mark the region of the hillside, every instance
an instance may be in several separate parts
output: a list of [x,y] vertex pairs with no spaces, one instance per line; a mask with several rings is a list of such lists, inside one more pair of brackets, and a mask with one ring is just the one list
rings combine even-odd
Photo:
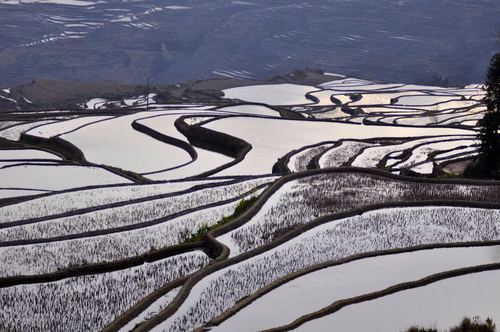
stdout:
[[88,1],[0,0],[0,87],[21,84],[43,77],[54,80],[107,81],[111,80],[131,84],[144,84],[149,75],[156,84],[172,84],[188,80],[221,77],[258,80],[277,74],[305,67],[321,69],[369,79],[408,83],[461,85],[480,81],[496,43],[494,35],[500,10],[500,4],[494,0],[462,0],[458,1],[436,0],[314,0],[306,2],[293,0],[208,1],[196,0],[177,2],[157,0],[124,1],[112,0]]
[[[84,83],[43,80],[1,91],[2,100],[15,106],[0,113],[0,267],[0,331],[326,331],[404,331],[414,325],[447,329],[467,315],[500,321],[498,302],[500,267],[500,182],[464,179],[461,171],[478,154],[477,126],[485,111],[483,86],[444,87],[382,82],[302,70],[256,82],[227,79],[187,82],[179,85],[153,86],[148,96],[141,87],[108,83]],[[41,110],[41,104],[60,103],[71,106]]]

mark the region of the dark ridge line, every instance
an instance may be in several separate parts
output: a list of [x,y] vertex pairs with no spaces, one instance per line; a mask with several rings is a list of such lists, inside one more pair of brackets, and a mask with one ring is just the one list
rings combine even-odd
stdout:
[[436,169],[437,166],[437,173],[433,172],[430,176],[423,174],[421,174],[414,172],[410,169],[403,169],[400,171],[405,171],[409,173],[400,175],[405,175],[419,177],[426,177],[431,178],[434,176],[442,176],[446,173],[443,169],[449,164],[456,162],[469,161],[475,159],[476,155],[472,152],[461,152],[463,153],[458,153],[447,158],[435,159],[428,161],[421,162],[414,165],[413,167],[421,165],[427,162],[433,162]]
[[[364,113],[367,115],[375,116],[398,117],[399,115],[408,116],[422,117],[429,116],[429,114],[433,114],[432,111],[426,108],[414,107],[407,107],[401,106],[394,104],[366,104],[362,105],[358,105],[362,108],[377,108],[386,109],[380,111]],[[446,112],[457,111],[457,110],[463,113],[469,110],[480,106],[477,105],[471,106],[466,106],[458,108],[448,108],[437,111],[441,114],[446,114]]]
[[[427,128],[427,130],[430,126],[426,125],[416,125],[398,124],[390,123],[392,124],[376,121],[376,122],[365,117],[364,119],[363,117],[363,124],[369,126],[390,126],[395,127],[416,128]],[[458,129],[473,132],[476,132],[470,128],[472,127],[467,126],[457,125],[453,125],[449,124],[451,125],[439,125],[431,126],[433,128],[437,128]],[[471,133],[470,135],[474,135],[475,134]]]
[[312,102],[312,104],[306,104],[303,106],[312,106],[316,105],[320,103],[320,99],[312,94],[312,93],[316,93],[321,92],[321,90],[319,91],[313,91],[307,92],[304,97]]
[[[460,138],[456,137],[454,138],[450,137],[450,139],[446,139],[438,140],[430,142],[424,142],[414,145],[411,147],[402,151],[403,152],[401,156],[402,158],[396,163],[391,166],[390,165],[390,169],[396,171],[402,169],[394,169],[397,167],[408,160],[414,154],[414,150],[418,148],[423,146],[438,143],[460,141],[469,139],[467,138]],[[433,160],[429,160],[429,154],[427,158],[425,161],[412,165],[412,168],[419,165]],[[471,141],[474,138],[470,138]],[[407,142],[411,142],[411,139],[410,141]]]
[[[414,107],[412,106],[403,106],[395,104],[372,104],[368,105],[361,105],[364,107],[374,107],[385,108],[389,110],[398,110],[411,112],[414,111],[420,111],[427,115],[432,114],[433,111],[426,108],[421,108],[420,106],[424,107],[435,106],[437,105],[418,105]],[[476,104],[472,105],[455,108],[451,107],[437,111],[442,114],[446,114],[447,111],[449,114],[460,113],[464,113],[473,109],[478,108],[484,105],[482,102],[476,101],[475,100]],[[372,114],[381,114],[379,115],[388,114],[385,112],[373,112]],[[394,113],[395,116],[399,114],[399,113]]]
[[[434,104],[420,104],[416,105],[406,104],[396,104],[404,107],[408,108],[415,107],[428,107],[437,106],[443,104],[444,104],[455,101],[468,101],[465,99],[466,100],[462,100],[462,97],[461,97],[457,99],[452,98],[445,101],[433,103]],[[430,94],[432,95],[416,95],[402,96],[398,98],[407,97],[418,97],[422,96],[433,97],[438,96],[436,97],[440,97],[442,96],[440,95],[434,95]],[[441,97],[446,97],[447,96],[443,96]]]
[[[472,153],[470,152],[458,152],[458,151],[454,154],[452,154],[448,157],[439,157],[439,155],[452,152],[458,150],[455,148],[450,148],[452,149],[447,149],[443,150],[435,151],[431,153],[433,160],[440,161],[444,160],[448,160],[450,157],[459,156],[463,154]],[[475,148],[480,146],[477,144],[471,144],[469,145],[460,146],[460,147],[459,151],[468,148],[474,147]]]
[[[407,84],[403,84],[395,87],[364,90],[363,89],[339,90],[329,88],[313,91],[311,92],[314,93],[325,91],[331,91],[337,94],[346,94],[344,95],[353,94],[366,94],[368,95],[385,93],[383,94],[392,94],[414,92],[419,92],[423,94],[418,95],[404,94],[399,97],[426,96],[447,96],[460,98],[463,96],[458,94],[444,95],[436,95],[430,94],[435,90],[427,89],[410,89],[396,90],[402,88]],[[347,88],[366,87],[371,85],[353,85],[341,88],[343,89]],[[392,84],[390,83],[378,82],[377,84]],[[450,100],[456,100],[455,98]],[[458,88],[454,90],[460,89]]]
[[[395,110],[392,108],[387,108],[387,110],[386,111],[382,111],[372,112],[365,113],[365,117],[368,118],[376,117],[393,118],[398,118],[399,115],[403,115],[407,117],[421,117],[419,116],[425,117],[426,111],[422,110],[413,110],[409,113],[396,112],[390,111],[388,110]],[[385,108],[380,106],[379,106],[379,108]]]
[[[458,120],[463,119],[461,120],[463,121],[475,120],[473,119],[468,119],[470,120],[465,119],[465,120],[463,118],[469,117],[475,115],[482,114],[480,113],[475,113],[471,114],[464,114],[458,115],[454,117],[451,117],[447,119],[440,121],[437,123],[441,124],[448,121],[454,120]],[[462,125],[462,126],[464,125],[460,124],[458,125]],[[479,121],[480,119],[476,120]],[[452,122],[455,123],[457,122]],[[461,123],[460,121],[459,123]]]
[[[178,283],[170,282],[163,285],[149,294],[116,318],[102,330],[102,332],[117,331],[123,327],[133,319],[137,317],[141,313],[160,298],[174,289],[180,286]],[[192,276],[198,274],[204,269],[214,265],[220,262],[223,263],[229,256],[229,249],[222,243],[218,241],[209,233],[205,236],[204,241],[205,245],[213,251],[213,261],[207,266],[199,270],[194,272],[190,275],[185,277],[182,281],[182,287],[179,292],[185,294],[181,296],[187,296],[184,286],[186,282],[190,281]],[[162,312],[165,311],[174,313],[177,309],[176,305],[172,310],[172,303],[178,298],[179,293],[173,300]],[[134,331],[141,331],[141,329],[148,320],[147,320],[140,323],[134,327]],[[188,294],[192,286],[187,290]]]
[[0,201],[0,208],[7,206],[13,205],[43,197],[51,195],[55,192],[52,191],[46,191],[48,192],[44,192],[37,194],[29,195],[13,197],[1,198]]
[[[348,96],[352,94],[349,90],[344,93],[340,92],[341,93],[333,93],[335,92],[339,92],[339,91],[329,88],[323,89],[321,88],[316,90],[307,92],[305,96],[307,100],[308,99],[314,102],[314,104],[307,104],[303,106],[307,106],[319,107],[328,106],[340,106],[344,105],[339,99],[335,98],[334,96],[341,94],[341,95]],[[316,105],[320,103],[320,99],[312,94],[324,92],[325,91],[331,91],[329,99],[334,104],[332,105]],[[350,103],[351,102],[349,102],[345,104],[346,105]]]
[[349,104],[351,103],[349,103],[341,106],[340,109],[341,111],[351,117],[351,118],[355,118],[362,117],[363,114],[365,114],[363,109],[361,107],[351,108]]
[[21,133],[21,138],[18,142],[22,142],[22,135],[26,133],[25,132],[30,131],[37,128],[42,127],[42,126],[55,123],[60,122],[60,120],[47,118],[43,120],[30,120],[23,123],[17,124],[1,130],[2,131],[16,127],[30,124],[36,124],[37,122],[46,121],[52,121],[47,123],[38,124],[26,130],[26,131]]
[[[374,107],[378,108],[395,109],[408,112],[417,111],[422,111],[429,116],[433,111],[427,108],[437,106],[453,101],[463,101],[461,100],[453,99],[448,101],[430,105],[404,105],[396,104],[397,100],[390,104],[362,104],[354,105],[363,108],[367,108]],[[450,114],[457,112],[458,113],[465,113],[466,111],[482,106],[481,102],[475,101],[476,105],[464,106],[455,108],[451,107],[437,111],[442,114],[446,114],[446,112],[450,112]],[[375,114],[382,113],[387,114],[384,112],[373,112],[368,114]],[[404,115],[412,115],[410,114],[401,114]],[[399,111],[398,114],[394,114],[399,116]],[[407,97],[407,96],[400,96],[403,97]],[[467,101],[472,101],[470,100],[464,100]],[[408,96],[411,97],[415,96]]]
[[[289,181],[313,175],[343,173],[357,173],[381,176],[383,178],[416,183],[453,184],[478,185],[492,186],[500,184],[498,181],[482,181],[458,179],[432,179],[416,178],[392,174],[387,172],[375,169],[365,169],[353,167],[313,170],[290,174],[283,177],[274,182],[257,200],[244,214],[230,223],[219,228],[209,233],[209,239],[218,242],[215,237],[222,235],[235,229],[246,223],[249,220],[260,210],[267,200],[271,196],[284,184]],[[323,218],[323,223],[329,220],[324,217],[320,217],[289,232],[269,244],[256,248],[233,258],[197,271],[185,284],[174,300],[161,312],[139,326],[136,331],[148,331],[163,321],[176,312],[178,307],[184,302],[193,286],[199,281],[211,273],[228,266],[233,263],[237,263],[271,249],[288,240],[301,234],[309,229],[321,224]],[[459,206],[469,207],[472,205],[484,208],[490,207],[491,208],[499,209],[500,205],[488,203],[479,203],[473,204],[462,201],[450,202]],[[443,201],[429,201],[431,202],[420,201],[418,206],[435,206],[444,203]],[[335,218],[339,219],[350,216],[345,212]],[[381,208],[391,206],[387,204],[382,204]],[[222,244],[226,250],[230,250]],[[226,257],[230,256],[228,252]],[[128,317],[129,320],[134,317]]]
[[[397,110],[411,112],[415,112],[415,111],[424,113],[428,113],[429,109],[416,106],[417,107],[406,107],[401,105],[395,104],[373,104],[375,105],[370,105],[370,107],[378,107],[384,108],[390,110]],[[398,113],[394,113],[395,116],[401,112],[396,112]],[[386,113],[384,112],[375,112],[378,113]],[[365,107],[369,107],[368,105],[363,106]],[[372,114],[374,113],[370,113],[368,114]],[[449,110],[453,108],[448,109]]]
[[142,197],[134,199],[126,200],[97,206],[93,206],[85,208],[77,209],[61,213],[32,218],[17,220],[9,222],[0,223],[0,229],[13,227],[56,219],[74,216],[98,211],[108,209],[155,200],[188,194],[200,190],[211,188],[216,188],[244,182],[246,180],[230,180],[230,181],[214,183],[197,184],[187,189],[168,193]]
[[[47,116],[78,116],[83,115],[83,116],[116,115],[126,115],[133,114],[137,112],[132,109],[127,109],[123,108],[110,110],[111,109],[105,109],[99,110],[76,108],[66,107],[62,109],[58,108],[52,109],[44,109],[28,111],[24,110],[11,111],[7,112],[0,113],[0,117],[5,115],[10,116],[17,118],[21,115],[29,119],[34,119],[44,118]],[[0,121],[4,121],[3,119]]]
[[[357,209],[345,212],[334,213],[316,218],[286,233],[275,240],[267,244],[242,253],[237,256],[212,264],[192,274],[176,297],[165,309],[142,324],[137,328],[136,332],[140,332],[149,331],[156,326],[174,314],[187,298],[192,288],[202,279],[215,272],[230,266],[234,265],[261,254],[289,241],[314,228],[333,221],[361,215],[371,211],[390,208],[397,208],[434,206],[495,209],[500,209],[500,204],[496,203],[453,201],[439,201],[400,202],[385,203],[370,205]],[[259,198],[250,209],[241,216],[230,223],[209,233],[209,240],[219,242],[215,237],[219,236],[239,227],[251,219],[259,210],[268,197],[264,194],[272,192],[271,186]]]
[[[67,161],[59,161],[47,160],[47,162],[46,162],[40,160],[33,162],[20,161],[22,162],[7,165],[0,167],[0,170],[6,170],[12,168],[20,167],[25,166],[80,166],[80,165]],[[43,190],[45,189],[41,189],[39,190]]]
[[[258,103],[239,103],[241,104],[232,105],[214,109],[214,111],[220,112],[220,114],[210,115],[206,115],[212,117],[212,118],[197,124],[191,125],[194,126],[202,127],[209,123],[229,118],[244,117],[263,119],[299,120],[304,120],[305,118],[297,117],[293,118],[289,118],[259,114],[250,114],[240,113],[223,110],[223,108],[238,106],[260,106],[265,107],[277,112],[286,111],[286,110],[278,108],[275,106],[271,106],[266,104]],[[192,117],[194,115],[186,115],[182,117],[183,121],[186,125],[191,126],[185,120]]]
[[[176,115],[180,117],[174,121],[174,125],[181,135],[187,136],[185,134],[179,131],[175,123],[181,116],[186,126],[190,127],[191,126],[184,121],[187,119],[195,116],[198,117],[215,117],[222,118],[226,116],[221,114],[215,114],[209,115],[200,110],[200,113],[193,114],[181,113],[155,115],[139,119],[134,121],[132,125],[134,128],[134,122],[159,117]],[[198,157],[196,151],[191,144],[185,142],[169,136],[163,134],[144,125],[140,124],[153,132],[166,137],[180,142],[184,145],[189,147],[196,156],[194,159],[189,162],[182,165],[177,166],[162,170],[146,173],[142,175],[149,175],[156,174],[169,171],[183,167],[188,165],[196,161]],[[205,123],[211,121],[209,120],[199,123],[194,126],[200,126]],[[196,175],[185,178],[186,179],[191,179],[196,177],[200,177],[200,175]],[[205,112],[217,111],[217,109],[212,110],[208,110]],[[176,144],[166,142],[169,144]],[[163,139],[159,139],[160,141]]]
[[[278,121],[301,121],[316,122],[337,123],[346,124],[346,121],[342,121],[335,119],[318,119],[314,118],[300,119],[288,119],[272,117],[258,116],[251,115],[247,114],[242,114],[240,115],[233,115],[228,117],[253,118],[267,118]],[[348,123],[359,126],[364,125],[370,126],[371,125],[382,127],[395,127],[416,128],[420,128],[429,129],[429,126],[421,125],[411,125],[413,126],[405,125],[394,124],[384,123],[377,123],[367,119],[366,117],[354,117],[354,119],[360,118],[364,119],[362,123],[352,122]],[[468,126],[454,125],[446,125],[444,126],[432,126],[433,129],[437,128],[442,129],[458,129],[466,131],[471,132],[470,134],[463,134],[463,136],[471,135],[472,136],[476,136],[475,131]],[[213,119],[212,121],[222,120],[227,117],[219,119]],[[366,119],[369,123],[363,123]]]
[[232,307],[226,310],[221,314],[208,322],[201,328],[194,330],[200,332],[205,331],[204,329],[219,325],[242,310],[249,305],[272,291],[298,278],[321,270],[346,264],[361,260],[384,256],[430,250],[452,248],[470,248],[496,246],[500,245],[500,240],[494,241],[476,241],[462,242],[427,244],[419,245],[408,247],[389,249],[356,254],[337,260],[333,260],[318,264],[298,271],[277,279],[268,285],[261,288],[255,292],[239,301]]
[[[328,120],[320,119],[300,120],[288,119],[276,118],[272,118],[275,120],[301,121],[312,121],[323,122],[346,123],[342,121]],[[286,167],[281,167],[283,164],[276,163],[273,167],[273,173],[278,173],[282,172],[285,173],[291,171]],[[263,118],[262,117],[247,115],[236,115],[225,117],[212,119],[207,121],[207,123],[209,122],[221,120],[231,117],[233,118],[238,117]],[[193,126],[189,126],[183,122],[185,117],[182,117],[176,120],[176,126],[181,133],[182,133],[187,137],[186,133],[185,133],[178,127],[177,127],[177,123],[183,123],[185,127],[192,128],[203,128],[195,125]],[[443,128],[460,129],[470,131],[470,127],[462,128],[464,126],[433,126],[436,128]],[[402,126],[400,127],[423,128],[428,128],[428,126]],[[380,126],[395,126],[388,124],[374,124]],[[429,136],[430,137],[451,136],[449,135],[438,135],[436,136]],[[208,176],[214,173],[209,172],[208,174],[201,174],[207,176]],[[235,138],[234,137],[223,133],[218,133],[225,135]],[[427,136],[422,136],[421,138],[426,138]],[[189,141],[196,146],[191,140]],[[467,134],[463,134],[463,136],[467,136]],[[470,136],[474,136],[474,134],[470,134]],[[371,124],[366,123],[367,126]],[[204,128],[204,129],[210,130],[211,129]],[[215,133],[217,131],[211,131]],[[227,155],[226,153],[222,152],[222,153]],[[366,120],[366,118],[362,121]]]
[[[23,163],[27,164],[28,163],[40,163],[44,162],[46,163],[50,162],[55,163],[62,163],[67,162],[68,164],[68,161],[55,159],[39,158],[35,158],[31,159],[19,158],[21,159],[0,159],[0,162]],[[21,150],[32,150],[30,149],[0,149],[0,153],[1,151],[14,150],[18,151]]]
[[52,151],[55,151],[62,155],[64,160],[72,161],[82,166],[88,166],[101,168],[121,177],[136,183],[144,183],[151,182],[150,180],[145,178],[138,174],[130,171],[120,169],[116,167],[91,163],[87,161],[82,151],[77,147],[71,143],[58,137],[45,138],[39,137],[24,133],[22,133],[21,136],[20,141],[36,146],[40,146],[45,147]]
[[177,212],[171,214],[160,218],[135,224],[120,226],[116,227],[90,231],[79,233],[45,238],[29,239],[6,241],[0,242],[0,248],[51,243],[79,239],[90,238],[119,233],[140,229],[165,223],[176,218],[200,211],[235,202],[249,195],[256,189],[261,189],[270,185],[267,183],[256,187],[240,195],[238,195],[228,199],[194,207]]
[[229,116],[230,113],[227,113],[223,115],[222,114],[216,115],[194,115],[186,116],[184,119],[185,124],[189,126],[189,125],[185,120],[189,119],[193,117],[199,117],[208,118],[210,119],[206,120],[200,122],[194,125],[202,126],[208,123],[210,123],[211,120],[216,117],[220,118],[224,117]]
[[25,188],[21,187],[0,187],[0,190],[16,190],[33,191],[40,191],[49,192],[53,192],[52,190],[42,189]]
[[138,186],[136,187],[161,184],[174,183],[197,181],[209,181],[214,180],[214,182],[220,180],[237,180],[235,179],[245,180],[256,179],[256,178],[273,176],[273,174],[267,174],[265,175],[242,175],[220,176],[213,176],[208,179],[203,177],[194,176],[186,179],[164,180],[141,184],[133,183],[110,184],[100,185],[94,185],[58,190],[47,193],[36,195],[8,198],[6,200],[16,199],[18,200],[12,202],[6,201],[4,202],[5,199],[0,199],[0,208],[21,203],[32,200],[55,195],[91,190],[112,188],[116,188]]
[[[280,178],[264,191],[251,208],[233,221],[210,232],[207,236],[210,241],[217,242],[225,248],[228,257],[229,249],[215,238],[241,226],[251,219],[262,207],[265,203],[281,186],[290,181],[314,175],[342,173],[358,173],[380,176],[387,179],[392,179],[414,183],[457,184],[464,184],[492,186],[500,184],[498,181],[481,181],[457,179],[427,179],[396,175],[379,170],[350,167],[314,170],[290,174]],[[194,285],[209,274],[226,267],[257,255],[275,247],[308,230],[327,222],[331,221],[332,215],[317,218],[287,233],[270,243],[241,254],[233,258],[224,260],[219,263],[211,265],[194,273],[171,303],[162,311],[138,327],[137,331],[148,331],[172,315],[185,300]],[[406,207],[410,204],[414,206],[432,206],[447,205],[463,207],[476,207],[483,208],[500,209],[500,204],[458,201],[443,201],[433,200],[407,203],[401,202],[368,206],[361,209],[335,214],[335,219],[340,219],[361,214],[375,207],[377,209],[397,206]]]
[[[0,137],[0,149],[4,150],[29,149],[25,144],[22,144],[16,141],[9,140],[2,137]],[[0,134],[1,132],[3,130],[0,130]],[[47,150],[43,150],[41,151],[45,151]]]
[[475,158],[475,156],[469,156],[461,158],[447,160],[442,162],[439,166],[443,169],[450,164],[457,162],[461,162],[470,160]]
[[150,263],[177,255],[197,250],[202,250],[210,257],[215,254],[210,243],[208,246],[204,241],[199,242],[186,243],[173,246],[169,246],[164,248],[148,252],[138,256],[131,257],[109,262],[102,262],[74,267],[69,267],[55,272],[33,275],[18,275],[0,278],[0,289],[10,287],[21,285],[53,282],[69,278],[98,274],[107,273],[139,266],[146,263]]
[[307,170],[321,169],[320,165],[319,164],[319,160],[327,153],[331,150],[340,147],[344,142],[344,140],[340,139],[342,140],[337,141],[333,146],[329,148],[317,155],[313,157],[307,166]]
[[[410,167],[397,169],[395,168],[391,168],[392,171],[398,171],[402,172],[406,171],[413,172],[418,175],[414,175],[408,174],[411,176],[421,176],[426,177],[431,176],[438,176],[442,175],[442,168],[439,162],[453,161],[453,157],[454,158],[460,159],[460,157],[464,157],[464,159],[471,159],[471,153],[475,152],[461,152],[463,153],[458,153],[446,158],[435,159],[429,155],[427,159],[423,161],[414,164]],[[430,162],[432,162],[434,166],[432,174],[424,174],[413,171],[413,168],[417,167]],[[394,165],[397,166],[401,164],[401,161]]]
[[[8,119],[1,119],[0,121],[3,122],[11,122],[9,121],[16,122],[20,122],[18,123],[9,125],[9,126],[4,127],[0,129],[0,132],[4,131],[19,125],[22,125],[30,123],[30,122],[19,121],[19,119],[14,118],[10,119],[6,118]],[[4,140],[4,138],[0,138],[3,140]]]
[[[295,154],[302,152],[307,149],[317,147],[326,144],[335,144],[333,146],[313,158],[309,164],[308,169],[320,169],[319,160],[320,158],[329,151],[340,146],[345,142],[352,141],[352,142],[369,143],[375,144],[380,143],[391,143],[394,141],[410,142],[417,139],[436,138],[452,138],[457,135],[438,135],[436,136],[427,136],[413,137],[409,139],[394,137],[379,137],[364,139],[341,139],[337,141],[325,141],[305,146],[289,152],[284,156],[278,159],[272,169],[281,174],[288,174],[292,173],[288,167],[289,159]],[[350,165],[363,151],[370,147],[364,147],[357,154],[351,157],[348,163]]]
[[315,319],[321,318],[334,313],[348,306],[373,300],[400,292],[417,288],[424,287],[437,282],[467,275],[490,271],[500,270],[500,263],[493,263],[456,269],[438,273],[428,276],[418,280],[397,284],[382,290],[355,297],[339,300],[330,305],[312,313],[300,317],[291,323],[286,325],[270,329],[264,330],[261,332],[276,332],[289,331]]
[[[258,116],[245,114],[241,114],[237,115],[233,115],[229,117],[239,117],[244,118],[242,117],[255,118],[268,118],[277,121],[299,121],[316,122],[333,123],[337,123],[346,124],[346,121],[342,121],[334,119],[319,119],[315,118],[299,119],[289,119],[273,117]],[[471,136],[475,135],[475,131],[471,130],[469,126],[462,127],[464,126],[448,125],[443,126],[432,126],[432,128],[455,129],[460,129],[465,131],[469,131]],[[373,124],[373,120],[371,124],[364,124],[367,125],[386,126],[397,127],[401,127],[420,128],[429,129],[429,126],[421,125],[410,126],[406,125],[398,125],[383,123],[378,124],[378,123]],[[362,123],[350,122],[351,124],[360,126],[363,125]],[[213,121],[224,120],[222,119],[214,119]],[[465,136],[468,134],[462,134]]]
[[196,147],[208,150],[234,158],[234,160],[218,167],[189,178],[202,177],[206,177],[218,173],[235,165],[242,161],[246,155],[252,148],[251,144],[239,138],[220,132],[196,125],[190,126],[185,123],[185,115],[175,120],[174,124],[178,131],[186,137],[191,144]]
[[[268,108],[276,112],[282,117],[286,119],[294,119],[292,118],[300,119],[304,119],[304,118],[301,114],[278,106],[255,102],[247,102],[241,101],[243,102],[238,102],[227,105],[218,106],[214,110],[218,111],[227,112],[230,114],[229,111],[225,111],[224,108],[232,107],[237,106],[260,106]],[[233,113],[237,115],[241,113]]]
[[[385,146],[395,145],[404,143],[406,141],[403,139],[395,139],[393,140],[387,140],[388,144],[386,145],[376,145],[380,143],[378,142],[366,142],[365,140],[365,143],[372,144],[371,146],[360,147],[354,155],[350,157],[346,163],[347,167],[348,166],[352,165],[356,159],[364,153],[366,149],[375,147],[380,146],[380,147]],[[385,158],[387,155],[383,157]]]
[[[41,146],[62,156],[64,160],[72,161],[80,164],[87,163],[87,161],[82,151],[77,147],[71,143],[62,139],[54,137],[49,139],[31,135],[25,133],[21,133],[20,137],[19,142],[28,144],[34,146]],[[35,127],[29,130],[37,128]]]
[[[338,105],[334,105],[330,106],[321,106],[321,108],[317,108],[312,110],[303,111],[303,113],[309,114],[309,118],[306,118],[306,120],[310,120],[315,119],[314,115],[321,114],[323,114],[334,111],[342,106],[342,105],[336,106]],[[350,116],[346,113],[345,116],[337,119],[342,119],[338,121],[342,121],[345,123],[349,123],[347,119],[350,119]],[[327,118],[327,120],[332,120],[334,119]]]
[[[309,165],[308,164],[309,169],[320,169],[319,161],[323,155],[327,153],[332,149],[340,147],[343,144],[347,142],[352,142],[372,144],[386,144],[393,145],[399,142],[403,143],[407,141],[405,138],[391,137],[377,137],[379,138],[357,139],[340,139],[337,144],[328,149],[318,156],[312,159]],[[368,148],[373,147],[372,145],[368,147],[362,147],[343,164],[346,165],[341,167],[349,167],[353,163],[355,159],[359,156]],[[434,137],[433,135],[428,137]],[[422,137],[426,138],[427,136]]]
[[[477,151],[466,152],[462,152],[451,155],[447,157],[434,158],[434,157],[429,156],[427,160],[415,164],[412,168],[426,163],[427,162],[432,162],[439,167],[442,163],[456,160],[457,159],[461,159],[462,157],[467,160],[473,158],[473,154],[478,151],[476,150]],[[469,147],[471,146],[462,146],[461,150]],[[442,153],[439,151],[435,151],[440,153]],[[436,157],[436,154],[432,155]]]
[[[61,136],[65,135],[70,134],[84,128],[89,126],[95,124],[106,121],[115,119],[124,116],[122,115],[118,115],[116,116],[111,116],[111,118],[108,118],[96,120],[79,126],[75,128],[70,130],[53,136],[54,137],[61,138]],[[95,117],[95,115],[91,115],[93,116],[85,116],[77,117],[76,119],[86,118]],[[72,121],[70,120],[75,120],[73,119],[69,119],[67,120],[63,120],[58,122],[58,123]],[[106,115],[98,115],[103,117]],[[32,130],[31,128],[30,131]]]
[[151,117],[148,117],[135,120],[131,123],[132,128],[159,141],[163,142],[167,144],[173,145],[186,151],[191,157],[192,161],[196,160],[198,156],[196,150],[189,144],[179,139],[169,136],[150,128],[138,122],[140,121],[155,118],[155,116]]
[[[118,316],[114,318],[111,322],[102,329],[101,332],[114,332],[118,331],[135,318],[136,318],[142,313],[151,305],[169,292],[178,287],[182,287],[192,274],[190,274],[183,277],[169,282],[163,285],[140,300],[134,305]],[[132,328],[131,332],[136,330],[137,326],[138,326],[143,322],[139,322]]]
[[275,173],[281,174],[285,175],[293,173],[292,172],[290,168],[288,166],[290,162],[290,158],[296,154],[300,153],[308,149],[317,147],[328,144],[337,144],[337,141],[322,141],[324,142],[314,143],[316,144],[307,145],[297,149],[295,149],[289,152],[282,157],[277,159],[279,160],[273,165],[274,174]]
[[[341,100],[335,97],[337,95],[332,94],[331,96],[330,94],[330,101],[337,106],[342,106],[343,104]],[[347,102],[346,105],[347,105],[351,102]]]
[[[278,118],[276,117],[271,117],[256,115],[245,114],[241,114],[231,113],[227,112],[227,113],[219,115],[220,116],[212,116],[211,119],[206,120],[200,123],[195,124],[193,125],[189,125],[186,121],[186,119],[188,119],[192,116],[182,116],[182,120],[185,125],[187,126],[194,127],[194,126],[203,127],[208,124],[212,122],[229,118],[233,118],[243,116],[251,116],[257,118]],[[239,105],[242,106],[244,105]]]
[[[375,144],[382,143],[386,143],[383,141],[387,141],[388,145],[380,145],[380,147],[388,147],[390,146],[408,143],[418,140],[425,139],[431,139],[435,138],[440,139],[432,142],[433,143],[438,142],[458,140],[463,140],[470,136],[471,138],[474,136],[466,135],[462,135],[462,138],[457,138],[458,135],[438,135],[434,136],[422,136],[412,137],[408,139],[395,137],[396,138],[386,138],[370,139],[360,140],[348,139],[344,141],[356,141],[370,143]],[[388,172],[392,171],[395,164],[388,168],[384,166],[389,158],[389,155],[386,155],[377,163],[376,168],[382,169]],[[413,151],[413,147],[403,150],[399,150],[391,152],[401,152],[401,160],[398,164],[405,161],[411,157],[411,152]],[[358,153],[353,156],[349,159],[348,163],[349,167],[355,160],[358,157],[366,150],[374,146],[369,147],[364,147],[359,150]],[[431,143],[421,143],[415,146],[425,145]]]
[[[262,106],[270,109],[278,113],[283,119],[294,120],[303,120],[306,118],[301,114],[286,108],[284,106],[270,105],[265,103],[253,102],[244,101],[240,99],[231,99],[235,101],[228,105],[224,105],[216,107],[215,110],[229,113],[231,111],[224,111],[223,108],[231,107],[236,106]],[[269,116],[253,114],[233,113],[234,115],[238,116],[242,115],[246,115],[258,117],[269,117]],[[314,106],[311,104],[306,104],[305,106]]]
[[[220,236],[242,225],[236,223],[240,220],[250,219],[255,214],[251,214],[256,210],[259,210],[264,205],[266,200],[270,197],[287,182],[317,175],[330,174],[347,174],[370,175],[378,176],[383,179],[412,183],[439,184],[450,185],[491,186],[500,186],[500,181],[490,180],[456,179],[444,179],[424,178],[393,174],[383,170],[368,168],[362,168],[349,166],[335,168],[317,169],[294,173],[289,174],[279,178],[267,189],[263,193],[247,212],[229,224],[223,226],[212,232],[213,236]],[[232,224],[237,224],[235,228]]]
[[[448,118],[433,123],[430,121],[432,117],[438,115],[442,115],[444,111],[437,111],[441,114],[433,114],[429,113],[416,115],[406,114],[399,114],[402,116],[396,117],[393,121],[394,126],[406,126],[402,124],[397,121],[411,118],[428,119],[428,124],[425,126],[432,127],[442,125],[446,122],[452,120],[456,120],[473,115],[480,114],[480,112],[471,114],[464,114],[468,109],[463,112],[457,112],[447,113],[450,115],[455,115]],[[463,125],[459,122],[457,125],[457,122],[452,122],[449,126],[458,126],[471,128],[471,126]]]

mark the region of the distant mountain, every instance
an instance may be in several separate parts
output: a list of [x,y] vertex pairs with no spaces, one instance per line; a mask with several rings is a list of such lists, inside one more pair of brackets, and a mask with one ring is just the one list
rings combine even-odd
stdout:
[[500,2],[496,0],[318,0],[301,1],[293,0],[186,0],[182,1],[148,0],[141,1],[71,0],[0,0],[0,86],[9,86],[41,78],[90,81],[111,80],[135,84],[144,82],[149,75],[155,83],[171,83],[217,76],[257,79],[300,68],[316,68],[349,75],[395,82],[414,82],[430,84],[462,84],[482,81],[487,63],[496,46],[494,33],[500,14]]

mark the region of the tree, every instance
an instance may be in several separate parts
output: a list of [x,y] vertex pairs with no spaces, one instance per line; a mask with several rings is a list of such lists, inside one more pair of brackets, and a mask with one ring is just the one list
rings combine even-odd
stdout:
[[481,142],[478,163],[480,173],[484,176],[497,178],[500,174],[500,145],[498,133],[500,126],[500,52],[492,57],[486,77],[485,87],[486,93],[484,100],[487,108],[484,116],[480,123],[480,131],[478,137]]

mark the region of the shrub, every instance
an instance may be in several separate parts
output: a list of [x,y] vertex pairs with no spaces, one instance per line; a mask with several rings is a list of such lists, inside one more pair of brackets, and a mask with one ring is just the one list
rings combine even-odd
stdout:
[[[451,328],[448,332],[496,332],[496,327],[491,318],[489,318],[484,322],[481,321],[477,315],[472,319],[465,317],[459,325]],[[438,330],[434,328],[423,328],[414,326],[408,329],[407,332],[438,332]]]
[[247,209],[251,207],[253,203],[257,200],[257,196],[253,196],[248,199],[242,199],[235,208],[233,214],[229,216],[224,216],[215,224],[211,226],[205,224],[200,227],[197,232],[192,234],[191,237],[185,242],[194,242],[201,241],[205,235],[210,231],[219,227],[231,221],[244,213]]

